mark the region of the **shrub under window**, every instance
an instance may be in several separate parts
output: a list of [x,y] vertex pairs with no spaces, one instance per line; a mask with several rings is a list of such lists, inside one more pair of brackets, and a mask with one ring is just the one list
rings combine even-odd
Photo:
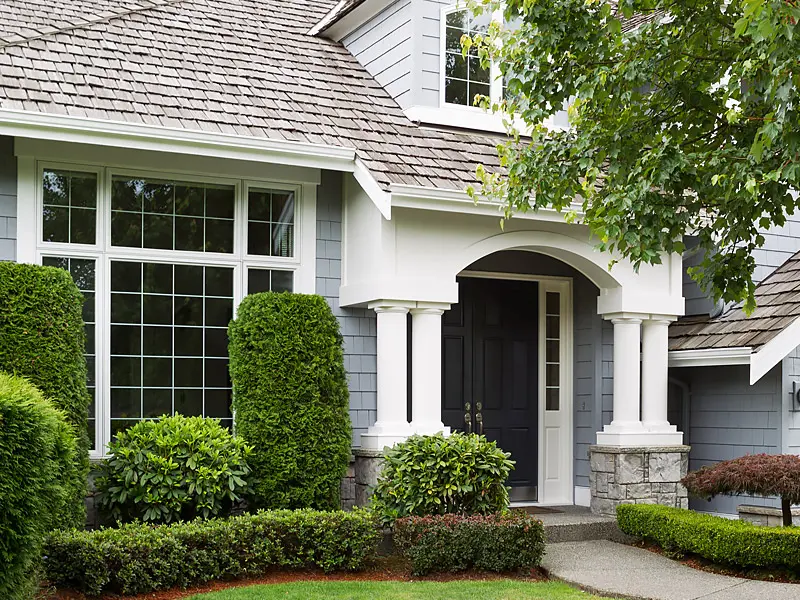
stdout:
[[61,481],[71,482],[75,475],[76,440],[73,432],[61,413],[29,382],[0,372],[0,598],[7,600],[20,600],[31,598],[35,583],[33,576],[40,559],[40,551],[45,534],[53,526],[53,520],[64,513],[64,506],[73,501],[74,489],[64,485]]
[[64,475],[64,486],[68,488],[71,499],[56,520],[55,525],[67,527],[83,527],[85,522],[85,507],[84,502],[89,463],[88,452],[87,415],[90,399],[88,391],[82,307],[84,299],[68,272],[57,268],[0,261],[0,370],[26,377],[58,408],[63,411],[68,423],[73,427],[78,440],[78,450],[75,456],[75,469]]
[[386,451],[383,468],[372,501],[372,507],[383,523],[388,524],[401,517],[451,513],[484,515],[506,510],[509,504],[508,490],[505,483],[514,464],[509,458],[510,454],[504,452],[482,435],[455,433],[448,435],[414,436]]
[[233,506],[249,489],[250,468],[247,461],[252,449],[240,439],[235,438],[217,420],[177,415],[153,421],[144,421],[118,434],[116,440],[109,444],[110,457],[101,464],[96,482],[101,509],[114,520],[127,521],[138,519],[151,522],[167,522],[192,519],[196,517],[208,518],[228,514]]
[[231,371],[234,393],[235,433],[255,448],[250,461],[254,476],[254,489],[248,500],[256,508],[339,508],[340,485],[349,461],[351,442],[351,428],[348,412],[348,393],[339,325],[326,301],[321,296],[266,292],[246,297],[239,307],[237,317],[229,327]]

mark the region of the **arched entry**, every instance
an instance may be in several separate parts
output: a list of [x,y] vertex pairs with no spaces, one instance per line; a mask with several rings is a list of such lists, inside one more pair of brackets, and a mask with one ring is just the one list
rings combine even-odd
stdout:
[[509,481],[513,500],[553,504],[573,503],[573,489],[573,281],[578,278],[593,297],[580,305],[596,319],[597,288],[575,269],[551,257],[530,252],[509,251],[495,253],[472,264],[459,275],[459,301],[443,317],[442,414],[444,424],[454,429],[483,433],[511,455],[517,465]]

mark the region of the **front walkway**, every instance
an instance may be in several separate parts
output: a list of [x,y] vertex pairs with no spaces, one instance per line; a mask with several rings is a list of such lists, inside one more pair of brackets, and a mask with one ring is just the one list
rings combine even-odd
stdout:
[[745,600],[760,598],[766,600],[797,600],[800,596],[800,584],[786,584],[748,580],[724,576],[697,570],[649,551],[604,540],[555,543],[547,545],[543,566],[554,577],[594,593],[609,596],[649,600]]

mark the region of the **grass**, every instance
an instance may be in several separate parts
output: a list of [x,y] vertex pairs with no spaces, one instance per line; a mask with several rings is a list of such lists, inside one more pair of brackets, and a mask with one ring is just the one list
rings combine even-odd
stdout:
[[382,600],[597,600],[600,599],[558,582],[529,582],[510,580],[489,581],[417,582],[342,581],[336,582],[299,582],[284,584],[258,585],[193,596],[189,600],[311,600],[315,599],[334,600],[370,600],[378,598]]

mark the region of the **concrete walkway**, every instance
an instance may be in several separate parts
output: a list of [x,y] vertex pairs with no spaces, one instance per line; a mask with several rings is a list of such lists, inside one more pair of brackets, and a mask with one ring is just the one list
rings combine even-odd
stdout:
[[641,600],[764,600],[800,600],[800,584],[787,584],[749,580],[724,576],[697,570],[649,551],[604,540],[555,543],[547,545],[543,566],[553,577],[600,595]]

